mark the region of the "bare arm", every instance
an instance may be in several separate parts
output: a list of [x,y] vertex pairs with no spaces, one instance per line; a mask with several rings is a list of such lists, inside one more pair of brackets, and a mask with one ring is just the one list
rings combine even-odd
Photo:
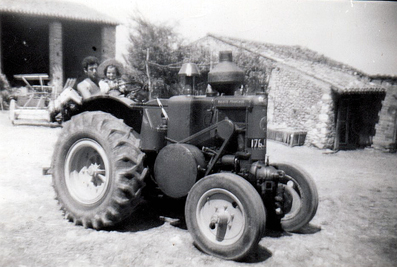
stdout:
[[77,85],[77,89],[82,96],[84,100],[85,99],[90,98],[91,94],[85,82],[83,82],[85,81],[81,82]]

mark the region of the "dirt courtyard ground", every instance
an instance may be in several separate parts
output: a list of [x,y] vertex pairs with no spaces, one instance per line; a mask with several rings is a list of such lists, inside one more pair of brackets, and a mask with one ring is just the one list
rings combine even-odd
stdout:
[[12,126],[8,118],[8,114],[4,110],[0,115],[0,222],[0,266],[205,266],[322,266],[397,266],[397,154],[389,154],[369,149],[350,151],[343,151],[333,154],[327,154],[318,149],[306,147],[290,147],[274,142],[268,142],[268,152],[271,162],[282,161],[293,163],[303,168],[313,176],[318,188],[320,200],[318,212],[305,232],[300,234],[269,231],[261,240],[259,249],[243,262],[234,262],[226,261],[204,254],[194,247],[192,240],[183,222],[175,225],[170,221],[181,216],[181,207],[172,202],[147,202],[133,215],[128,223],[108,231],[97,231],[73,225],[63,218],[56,202],[51,184],[51,176],[42,176],[42,168],[49,166],[54,144],[61,129],[29,126]]

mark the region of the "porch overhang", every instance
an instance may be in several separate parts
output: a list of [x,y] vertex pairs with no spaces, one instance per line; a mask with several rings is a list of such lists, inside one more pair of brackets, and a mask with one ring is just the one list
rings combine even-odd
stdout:
[[334,87],[330,88],[336,93],[345,95],[346,94],[367,94],[382,93],[386,93],[386,88],[379,87],[375,87],[353,88],[347,87],[349,88],[341,88]]

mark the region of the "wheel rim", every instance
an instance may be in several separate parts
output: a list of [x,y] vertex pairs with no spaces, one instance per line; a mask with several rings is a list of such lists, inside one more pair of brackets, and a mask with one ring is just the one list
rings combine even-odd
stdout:
[[246,225],[245,218],[246,213],[243,206],[237,197],[233,194],[225,189],[215,188],[204,193],[201,197],[198,202],[196,213],[197,223],[200,230],[207,239],[216,244],[221,245],[229,245],[235,243],[243,234]]
[[68,191],[73,198],[82,204],[88,205],[93,204],[101,200],[105,194],[109,184],[109,160],[103,148],[96,141],[89,139],[82,139],[75,143],[68,152],[65,163],[65,180]]
[[288,176],[288,180],[286,184],[283,184],[285,191],[284,196],[286,204],[285,203],[284,209],[286,213],[282,220],[287,220],[295,217],[300,211],[302,207],[302,198],[303,196],[301,194],[302,190],[298,183],[292,178],[293,177]]

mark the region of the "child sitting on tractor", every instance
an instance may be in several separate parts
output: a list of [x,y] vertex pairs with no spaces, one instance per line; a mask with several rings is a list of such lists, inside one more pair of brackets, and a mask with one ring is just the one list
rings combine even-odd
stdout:
[[99,85],[102,94],[107,94],[115,96],[125,95],[125,85],[126,83],[121,77],[123,70],[122,65],[117,61],[113,59],[105,60],[98,68],[99,75],[103,75],[103,78],[99,81]]

